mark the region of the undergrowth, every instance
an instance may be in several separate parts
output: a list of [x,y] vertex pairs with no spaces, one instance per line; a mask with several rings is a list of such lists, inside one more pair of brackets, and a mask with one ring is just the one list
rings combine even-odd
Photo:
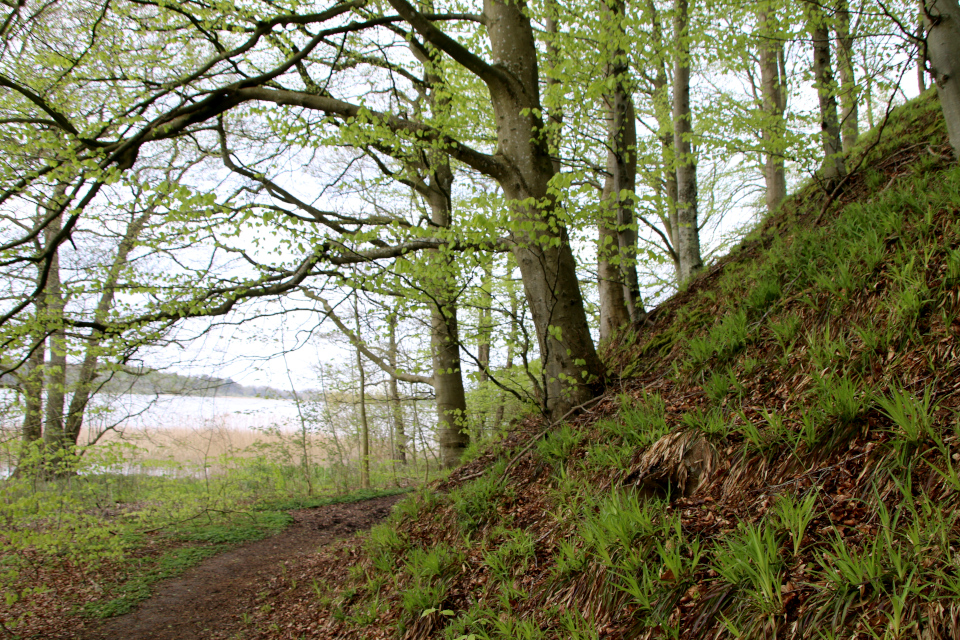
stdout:
[[875,133],[866,135],[847,166],[856,166],[858,153],[870,155],[834,201],[812,182],[759,225],[739,247],[652,314],[649,325],[611,340],[604,355],[611,371],[621,374],[617,391],[576,419],[543,433],[529,422],[466,466],[398,506],[389,522],[370,532],[349,576],[331,569],[319,607],[332,612],[326,632],[335,637],[476,640],[571,638],[955,638],[960,627],[960,522],[960,397],[956,383],[960,369],[960,169],[947,151],[938,105],[928,95],[899,109],[878,144]]

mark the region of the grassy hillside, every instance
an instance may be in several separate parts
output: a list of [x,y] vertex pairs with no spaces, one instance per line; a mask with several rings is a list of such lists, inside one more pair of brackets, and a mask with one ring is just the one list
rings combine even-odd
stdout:
[[276,589],[251,621],[251,637],[540,639],[545,638],[960,638],[960,450],[957,411],[960,404],[960,170],[950,155],[937,103],[929,95],[893,113],[880,139],[869,133],[847,163],[861,168],[831,196],[810,183],[727,257],[654,313],[649,325],[606,346],[606,359],[617,380],[608,394],[566,425],[522,424],[501,444],[398,508],[390,522],[339,552],[319,556],[276,582]]

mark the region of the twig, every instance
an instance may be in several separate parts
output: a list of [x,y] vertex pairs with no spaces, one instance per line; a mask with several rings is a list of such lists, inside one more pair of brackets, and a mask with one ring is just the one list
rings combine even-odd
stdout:
[[[890,116],[893,112],[892,101],[896,94],[896,90],[891,96],[887,104],[887,108],[882,121],[878,127],[876,140],[871,144],[867,148],[862,154],[856,166],[850,171],[845,174],[829,195],[812,226],[816,227],[820,222],[829,207],[833,203],[840,193],[842,188],[849,179],[858,172],[871,151],[880,144],[885,129],[888,123]],[[904,77],[904,71],[900,75],[900,81]],[[892,155],[897,155],[899,151]]]
[[[586,402],[571,409],[559,419],[543,428],[537,435],[533,436],[520,452],[515,455],[507,464],[503,472],[505,474],[517,461],[522,456],[542,437],[549,431],[556,426],[560,424],[575,412],[598,402],[603,399],[606,395],[601,395],[591,399]],[[464,481],[474,479],[484,474],[486,469],[459,478],[460,481]]]

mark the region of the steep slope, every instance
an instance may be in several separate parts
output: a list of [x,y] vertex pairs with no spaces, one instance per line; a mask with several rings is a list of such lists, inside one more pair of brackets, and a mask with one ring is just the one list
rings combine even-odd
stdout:
[[279,577],[254,617],[250,637],[542,639],[546,638],[960,638],[960,570],[958,566],[960,481],[957,410],[960,405],[960,170],[951,156],[937,102],[929,94],[893,113],[879,138],[868,134],[847,165],[861,168],[829,194],[811,183],[719,263],[653,314],[649,325],[606,346],[606,361],[621,382],[562,426],[523,422],[500,444],[396,509],[390,523],[338,551],[319,555],[290,575]]

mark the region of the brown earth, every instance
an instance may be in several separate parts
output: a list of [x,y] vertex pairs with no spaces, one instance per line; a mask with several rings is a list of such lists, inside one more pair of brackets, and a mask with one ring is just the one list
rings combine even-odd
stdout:
[[243,637],[247,621],[255,608],[258,594],[265,590],[273,577],[295,569],[324,546],[358,531],[367,529],[383,520],[403,495],[394,495],[352,503],[337,504],[291,512],[295,522],[282,533],[210,558],[176,578],[159,584],[151,598],[140,605],[137,611],[106,621],[102,626],[85,634],[83,640],[207,640]]

